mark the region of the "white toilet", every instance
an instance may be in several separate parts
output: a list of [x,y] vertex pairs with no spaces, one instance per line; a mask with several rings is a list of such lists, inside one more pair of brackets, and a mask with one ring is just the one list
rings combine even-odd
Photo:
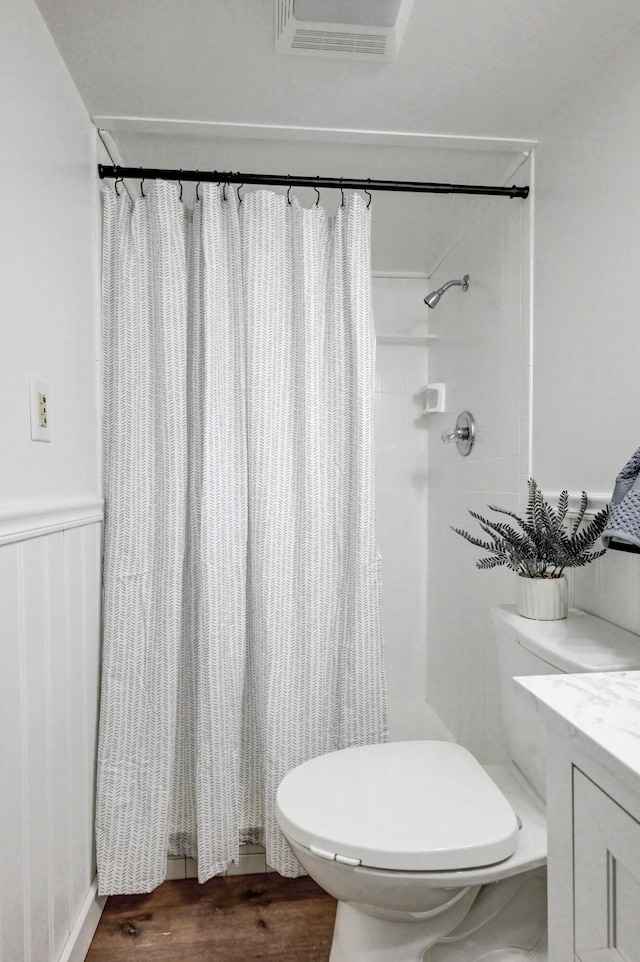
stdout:
[[279,787],[276,807],[279,823],[295,855],[310,875],[339,901],[330,962],[505,962],[546,960],[546,825],[544,811],[544,727],[533,709],[517,693],[511,678],[521,675],[640,669],[640,639],[634,634],[575,609],[565,621],[543,622],[523,619],[509,605],[493,611],[501,675],[502,709],[512,764],[483,768],[467,750],[450,741],[409,741],[346,749],[312,759],[289,773]]

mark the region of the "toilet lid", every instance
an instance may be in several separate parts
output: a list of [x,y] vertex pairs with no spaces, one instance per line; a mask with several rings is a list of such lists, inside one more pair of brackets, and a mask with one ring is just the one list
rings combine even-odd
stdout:
[[510,857],[517,847],[517,819],[509,803],[475,758],[461,746],[451,742],[415,741],[351,748],[317,757],[292,770],[282,781],[277,793],[276,812],[282,831],[293,840],[330,859],[384,869],[415,871],[428,871],[468,869],[495,863]]

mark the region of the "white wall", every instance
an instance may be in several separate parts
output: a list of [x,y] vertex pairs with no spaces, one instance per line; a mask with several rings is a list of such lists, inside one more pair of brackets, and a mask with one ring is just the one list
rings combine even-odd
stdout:
[[[446,384],[448,413],[431,416],[429,427],[428,627],[428,699],[453,734],[483,762],[497,762],[504,758],[505,746],[499,707],[498,670],[489,612],[491,605],[513,602],[514,587],[511,575],[503,570],[478,571],[474,564],[481,553],[450,530],[452,525],[482,533],[468,514],[469,508],[486,514],[488,503],[518,511],[529,469],[529,364],[528,267],[529,203],[495,198],[486,203],[482,216],[476,219],[430,281],[430,289],[469,273],[470,290],[450,289],[432,313],[431,328],[440,338],[429,350],[429,380]],[[461,457],[454,446],[441,444],[441,432],[454,426],[457,414],[468,408],[476,418],[477,440],[469,457]],[[528,164],[520,173],[521,183],[530,182]]]
[[423,345],[380,343],[385,336],[427,333],[427,321],[423,299],[428,283],[426,279],[373,277],[373,296],[376,330],[379,337],[376,358],[376,485],[378,542],[382,558],[382,611],[386,669],[390,701],[390,723],[392,738],[401,735],[405,717],[410,716],[414,725],[420,723],[420,706],[426,702],[426,623],[427,435],[425,424],[417,419],[420,408],[413,396],[427,381],[427,346]]
[[637,36],[620,50],[605,72],[578,89],[542,135],[536,153],[536,227],[534,304],[534,406],[533,452],[535,473],[544,487],[601,492],[611,490],[614,474],[640,443],[640,392],[638,388],[638,350],[640,346],[637,280],[640,246],[640,41]]
[[[0,154],[1,220],[4,239],[1,296],[2,349],[0,353],[0,503],[73,497],[76,493],[97,492],[96,395],[96,188],[92,124],[32,0],[3,0],[3,28],[0,35],[3,82],[0,94],[3,144]],[[48,382],[52,443],[30,441],[29,375]]]
[[[527,287],[523,285],[519,353],[515,343],[505,349],[505,338],[516,336],[516,258],[527,264],[528,250],[520,250],[508,219],[501,225],[489,216],[470,230],[433,278],[433,285],[468,271],[473,283],[467,296],[451,292],[433,314],[442,338],[429,352],[429,379],[448,382],[451,415],[434,417],[429,449],[428,697],[457,738],[485,761],[498,760],[505,747],[497,716],[497,673],[488,612],[492,603],[513,601],[513,586],[506,572],[476,572],[474,549],[449,531],[449,524],[470,528],[466,508],[484,509],[488,502],[515,509],[522,505],[527,473],[533,474],[546,492],[587,490],[599,504],[609,497],[616,474],[640,443],[640,396],[638,370],[640,351],[636,265],[640,256],[640,40],[636,34],[592,81],[577,88],[542,132],[535,154],[535,223],[532,368],[527,352]],[[571,575],[572,603],[640,634],[640,556],[609,552],[602,560]],[[479,416],[478,450],[464,461],[439,444],[438,433],[465,406]],[[528,423],[527,386],[532,373],[532,421]],[[480,301],[475,299],[474,284],[482,284]],[[504,212],[509,219],[514,211],[508,204]],[[527,458],[531,425],[531,461]]]
[[[640,252],[640,39],[636,33],[590,83],[579,87],[543,132],[536,153],[536,223],[534,300],[533,473],[547,491],[568,490],[610,495],[616,473],[640,444],[640,395],[638,367],[640,336],[637,275]],[[640,608],[637,599],[640,582],[640,557],[612,553],[576,575],[575,603],[640,633]]]
[[[3,246],[0,371],[0,763],[2,778],[0,829],[0,959],[4,962],[52,962],[82,949],[70,934],[83,915],[91,914],[93,799],[99,651],[101,508],[98,473],[96,347],[97,339],[97,206],[92,125],[32,0],[4,0],[0,55],[3,77],[0,99],[3,141],[0,164]],[[31,374],[47,382],[52,443],[30,441],[28,382]]]

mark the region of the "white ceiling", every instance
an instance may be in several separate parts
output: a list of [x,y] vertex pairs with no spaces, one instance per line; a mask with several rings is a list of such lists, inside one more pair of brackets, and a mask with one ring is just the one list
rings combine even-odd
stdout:
[[362,128],[536,139],[543,118],[566,87],[587,77],[640,20],[639,0],[415,0],[399,58],[388,64],[276,55],[274,47],[274,6],[272,0],[79,0],[36,0],[91,115],[155,117],[350,128]]
[[[631,30],[640,29],[640,3],[629,0],[415,0],[398,60],[383,64],[342,59],[278,55],[274,48],[274,0],[110,0],[35,0],[95,123],[112,131],[123,159],[127,164],[282,173],[502,184],[512,177],[530,145],[513,140],[535,141],[549,116],[572,88],[597,71]],[[431,270],[468,221],[478,201],[453,196],[377,195],[374,201],[374,268],[381,270]],[[367,138],[371,142],[336,144],[339,135],[308,133],[308,142],[267,128],[275,125],[509,140],[509,144],[461,141],[458,149],[429,140],[407,146],[382,135]],[[490,203],[518,203],[499,198]],[[375,232],[376,219],[385,229]]]

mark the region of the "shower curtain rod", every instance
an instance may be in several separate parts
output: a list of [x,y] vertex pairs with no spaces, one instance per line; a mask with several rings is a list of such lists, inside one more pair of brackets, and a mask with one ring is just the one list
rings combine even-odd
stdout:
[[156,179],[190,182],[236,183],[242,185],[256,184],[261,185],[279,185],[293,187],[334,188],[338,189],[370,191],[374,190],[387,191],[428,193],[448,193],[502,196],[526,199],[529,193],[529,186],[519,187],[515,185],[507,187],[404,181],[361,179],[356,178],[260,174],[234,172],[179,170],[104,165],[98,164],[99,178],[151,180]]

